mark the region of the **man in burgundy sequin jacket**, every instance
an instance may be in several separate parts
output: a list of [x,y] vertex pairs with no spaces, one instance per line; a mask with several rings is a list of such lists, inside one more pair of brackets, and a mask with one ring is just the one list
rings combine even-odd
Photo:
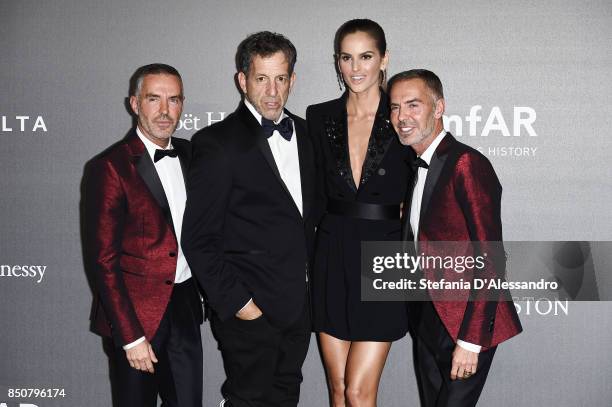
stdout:
[[[444,130],[442,118],[445,105],[442,84],[434,73],[426,70],[417,69],[399,73],[389,81],[391,120],[402,144],[411,146],[417,155],[413,164],[415,181],[404,202],[403,223],[403,240],[415,244],[421,253],[424,247],[434,247],[433,242],[472,242],[472,247],[498,254],[490,257],[486,267],[477,277],[502,278],[505,270],[505,259],[502,246],[501,203],[502,187],[489,161],[478,151],[457,141],[452,135]],[[409,303],[408,309],[413,324],[415,347],[415,363],[423,406],[471,406],[476,404],[485,382],[497,345],[521,332],[522,328],[508,291],[475,292],[473,288],[459,293],[459,297],[443,300],[429,291],[430,301]],[[443,278],[447,281],[457,280],[457,273],[449,268],[434,277],[439,280]],[[429,279],[434,275],[423,269],[423,275]]]

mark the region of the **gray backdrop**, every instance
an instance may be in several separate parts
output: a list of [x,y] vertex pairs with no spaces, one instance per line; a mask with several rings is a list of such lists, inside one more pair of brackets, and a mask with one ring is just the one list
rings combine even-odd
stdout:
[[[44,278],[0,276],[0,405],[17,406],[20,400],[8,398],[9,388],[65,388],[66,398],[22,399],[37,406],[110,406],[110,384],[100,339],[87,331],[91,295],[83,269],[79,231],[80,184],[84,162],[126,134],[132,122],[124,106],[129,77],[138,66],[152,62],[167,62],[177,67],[183,76],[187,95],[183,118],[198,118],[200,127],[234,109],[240,98],[233,84],[235,47],[248,34],[265,28],[286,34],[298,48],[297,82],[287,107],[303,116],[307,105],[339,96],[332,60],[332,38],[337,27],[349,18],[368,17],[378,21],[386,31],[391,60],[389,73],[421,66],[438,73],[445,86],[450,130],[462,134],[460,140],[481,149],[492,161],[504,187],[503,218],[507,240],[612,240],[610,147],[612,88],[608,75],[612,65],[612,5],[607,1],[580,2],[568,1],[472,2],[354,1],[346,2],[200,1],[166,2],[155,0],[59,0],[55,1],[5,0],[0,3],[0,146],[1,224],[0,265],[47,265]],[[499,347],[481,402],[485,406],[610,406],[612,402],[612,323],[610,303],[518,303],[525,332]],[[408,338],[394,344],[382,381],[379,406],[416,406],[417,393]],[[301,406],[324,406],[327,402],[323,372],[314,338],[304,369]],[[205,406],[217,406],[224,371],[207,323],[202,328],[205,351]],[[182,128],[177,134],[188,139],[195,131]],[[516,120],[530,123],[514,130]]]

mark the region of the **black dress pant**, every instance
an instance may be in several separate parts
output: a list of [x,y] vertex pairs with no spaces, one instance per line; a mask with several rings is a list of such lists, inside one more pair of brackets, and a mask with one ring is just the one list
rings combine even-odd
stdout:
[[226,379],[222,387],[222,394],[226,400],[225,407],[294,407],[298,404],[302,375],[301,370],[309,345],[311,333],[310,313],[307,301],[302,314],[290,327],[280,328],[271,325],[264,315],[254,320],[247,321],[233,317],[226,321],[222,321],[213,314],[211,321],[214,335],[218,341],[224,364]]
[[420,320],[417,326],[416,334],[413,338],[414,358],[422,407],[468,407],[476,405],[483,388],[497,347],[480,352],[478,359],[477,372],[469,378],[451,380],[450,375],[452,363],[452,354],[456,345],[448,333],[431,302],[420,303]]
[[116,347],[110,338],[106,339],[105,348],[109,356],[110,372],[114,407],[153,407],[157,405],[158,393],[164,407],[202,407],[202,389],[203,383],[202,360],[203,361],[200,327],[202,315],[201,303],[193,278],[174,286],[170,301],[151,344],[158,361],[154,365],[155,373],[143,372],[130,367],[126,357],[126,352],[120,347]]

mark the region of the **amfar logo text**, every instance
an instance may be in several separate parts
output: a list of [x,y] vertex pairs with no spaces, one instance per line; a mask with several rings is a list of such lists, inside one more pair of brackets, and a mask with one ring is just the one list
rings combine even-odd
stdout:
[[8,116],[1,116],[1,132],[11,132],[15,131],[24,132],[39,132],[37,131],[47,132],[47,127],[42,116],[37,116],[36,118],[24,115],[18,115],[13,118]]
[[502,136],[507,137],[513,136],[518,137],[525,134],[535,138],[537,135],[533,127],[536,120],[536,112],[533,108],[524,106],[513,106],[512,134],[499,106],[493,106],[490,111],[479,134],[477,132],[477,123],[483,122],[484,115],[479,113],[482,109],[482,105],[475,105],[470,108],[469,115],[464,117],[457,115],[444,116],[444,127],[457,136],[464,136],[464,120],[468,125],[468,135],[486,137],[493,133],[499,132]]

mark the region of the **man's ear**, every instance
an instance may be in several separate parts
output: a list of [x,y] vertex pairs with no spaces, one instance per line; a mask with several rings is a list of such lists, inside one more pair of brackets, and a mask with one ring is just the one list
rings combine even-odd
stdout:
[[243,72],[239,72],[238,75],[238,82],[241,89],[244,95],[245,93],[245,96],[247,92],[246,81],[247,79],[245,73]]
[[132,111],[138,116],[138,98],[135,96],[130,96],[130,98],[129,100]]
[[295,71],[293,72],[292,73],[290,79],[290,91],[291,91],[294,85],[296,79],[296,75]]
[[443,98],[439,98],[435,103],[435,112],[434,117],[437,119],[443,118],[442,117],[445,111],[445,101]]

